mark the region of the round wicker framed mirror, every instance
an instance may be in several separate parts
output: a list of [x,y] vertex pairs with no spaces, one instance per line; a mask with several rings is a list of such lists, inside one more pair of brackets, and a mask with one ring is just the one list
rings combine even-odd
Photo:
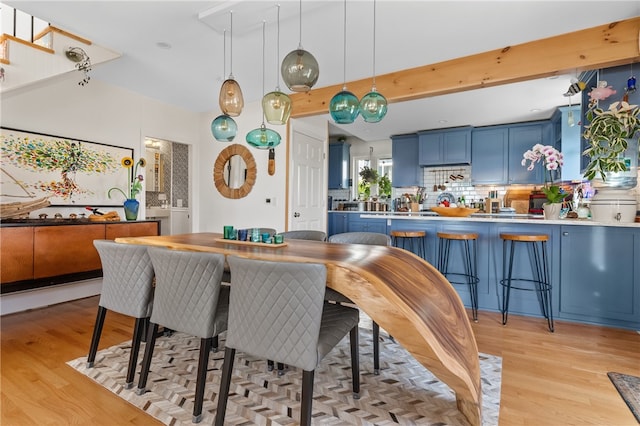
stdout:
[[233,144],[221,151],[214,164],[213,177],[214,184],[220,194],[227,198],[234,199],[242,198],[250,193],[255,182],[257,174],[256,162],[250,151],[242,145],[238,144]]

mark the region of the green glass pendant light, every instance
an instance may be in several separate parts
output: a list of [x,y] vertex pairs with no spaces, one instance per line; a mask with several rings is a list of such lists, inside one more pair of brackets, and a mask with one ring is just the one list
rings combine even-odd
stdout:
[[[280,144],[281,140],[281,136],[276,131],[266,128],[264,120],[264,109],[262,112],[263,119],[260,127],[250,131],[246,136],[246,142],[253,147],[260,149],[267,149],[272,148]],[[264,93],[265,56],[265,32],[266,22],[263,20],[263,44],[262,49],[263,53],[262,80],[262,89]]]
[[262,106],[266,120],[269,124],[281,125],[286,124],[291,114],[292,108],[292,102],[289,96],[281,91],[279,85],[279,80],[280,78],[278,69],[279,53],[280,27],[280,5],[277,5],[277,46],[276,69],[276,86],[275,90],[265,95],[262,100]]
[[281,65],[281,72],[283,80],[289,89],[295,92],[306,92],[310,90],[317,81],[319,76],[319,66],[317,61],[313,55],[307,51],[303,49],[301,40],[302,38],[302,0],[300,0],[300,41],[297,49],[290,52],[284,59]]
[[376,23],[376,0],[373,0],[374,5],[373,20],[373,82],[371,91],[364,96],[360,101],[360,112],[365,122],[374,123],[381,121],[387,112],[387,100],[383,95],[377,92],[375,81],[375,45]]
[[343,90],[334,95],[330,102],[329,108],[329,112],[333,120],[339,124],[352,124],[360,113],[360,104],[358,98],[351,92],[347,90],[346,83],[346,60],[347,56],[346,51],[347,20],[346,15],[346,0],[344,0],[344,30],[343,63]]

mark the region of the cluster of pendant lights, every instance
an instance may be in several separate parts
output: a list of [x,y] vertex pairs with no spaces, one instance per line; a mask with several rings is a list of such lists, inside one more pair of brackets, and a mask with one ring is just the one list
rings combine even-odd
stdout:
[[[377,91],[375,81],[375,44],[376,22],[376,0],[374,0],[373,27],[373,81],[371,91],[359,99],[346,88],[346,35],[347,31],[346,0],[344,0],[344,84],[342,90],[331,99],[329,109],[330,115],[337,124],[351,124],[361,114],[365,122],[374,123],[381,121],[387,112],[387,99]],[[260,127],[249,132],[246,137],[246,142],[257,148],[266,149],[272,148],[280,143],[281,137],[277,132],[266,128],[264,121],[274,125],[285,125],[291,115],[292,105],[291,98],[280,90],[278,75],[275,90],[264,95],[262,102],[263,121]],[[239,116],[244,106],[242,91],[232,72],[233,42],[233,17],[231,11],[231,35],[230,39],[231,53],[231,63],[229,76],[222,85],[218,101],[223,114],[214,119],[211,125],[211,130],[216,140],[230,142],[235,138],[238,128],[232,117]],[[300,0],[300,40],[297,48],[289,53],[281,63],[280,72],[287,87],[293,92],[305,92],[310,90],[319,78],[319,66],[314,56],[302,48],[302,0]],[[280,20],[280,5],[277,5],[277,54],[279,58]],[[263,91],[264,93],[265,33],[265,22],[263,22]],[[226,30],[224,34],[225,68],[226,73]]]
[[[282,138],[276,131],[266,128],[264,121],[276,125],[285,125],[290,116],[292,108],[292,102],[289,96],[281,91],[279,85],[279,74],[276,72],[277,78],[275,90],[264,95],[262,102],[263,121],[260,127],[249,132],[246,137],[247,143],[259,149],[269,149],[278,145]],[[300,40],[298,48],[289,53],[284,59],[280,68],[283,80],[289,89],[295,92],[301,92],[308,91],[317,81],[319,74],[319,68],[316,59],[308,52],[302,48],[301,38],[302,0],[300,0]],[[219,98],[219,104],[223,114],[213,120],[211,127],[214,138],[219,141],[229,142],[233,140],[237,133],[237,125],[231,116],[237,116],[241,113],[244,103],[240,86],[233,78],[231,70],[229,77],[222,85]],[[280,21],[280,5],[277,5],[277,56],[279,57]],[[263,54],[262,85],[264,93],[265,31],[266,24],[263,20]],[[231,45],[232,47],[232,30],[233,26],[231,17]],[[234,53],[231,46],[231,56]]]
[[383,95],[377,92],[375,81],[375,43],[376,5],[374,0],[373,27],[373,81],[371,91],[365,95],[360,100],[351,92],[347,90],[346,83],[346,36],[347,32],[346,15],[346,0],[344,0],[344,63],[343,88],[330,100],[329,111],[331,116],[334,121],[339,124],[350,124],[354,122],[358,115],[362,115],[365,122],[374,123],[381,121],[387,112],[387,100]]

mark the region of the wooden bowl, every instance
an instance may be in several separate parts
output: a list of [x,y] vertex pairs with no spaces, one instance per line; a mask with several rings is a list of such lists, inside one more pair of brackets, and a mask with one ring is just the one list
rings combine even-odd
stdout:
[[453,217],[466,217],[480,210],[477,208],[455,207],[431,207],[431,210],[435,212],[440,216]]

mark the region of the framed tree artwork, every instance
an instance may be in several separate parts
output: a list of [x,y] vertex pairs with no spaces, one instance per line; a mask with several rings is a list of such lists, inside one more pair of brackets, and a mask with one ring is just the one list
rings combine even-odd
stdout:
[[107,191],[114,186],[127,187],[127,169],[121,166],[122,158],[133,157],[133,149],[58,136],[2,127],[0,131],[1,175],[0,180],[1,186],[0,203],[27,201],[40,198],[47,198],[52,206],[122,206],[120,198],[108,199]]

